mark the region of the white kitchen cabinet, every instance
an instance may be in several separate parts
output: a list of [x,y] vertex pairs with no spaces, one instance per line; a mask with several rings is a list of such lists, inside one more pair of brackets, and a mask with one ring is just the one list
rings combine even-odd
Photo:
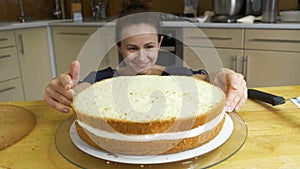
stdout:
[[244,30],[242,29],[222,28],[184,28],[183,31],[183,43],[189,46],[204,47],[225,48],[235,49],[239,49],[243,48],[243,38]]
[[21,76],[20,73],[18,56],[17,53],[16,48],[14,45],[13,47],[3,48],[0,49],[0,81],[4,81],[10,79],[17,78]]
[[245,29],[245,45],[244,47],[245,51],[244,55],[246,64],[245,63],[243,68],[245,76],[247,80],[248,85],[252,87],[276,86],[283,85],[300,85],[300,78],[299,74],[300,70],[299,63],[300,65],[300,30],[291,30],[269,29]]
[[[101,70],[106,68],[109,67],[115,68],[119,66],[119,54],[115,38],[115,27],[113,26],[106,26],[101,28],[101,34],[104,33],[104,42],[105,42],[104,46],[104,50],[107,51],[108,51],[105,55],[103,59],[100,64],[98,69]],[[101,36],[100,38],[102,38]]]
[[66,72],[70,69],[70,65],[73,60],[76,60],[81,50],[81,49],[85,43],[93,33],[97,31],[97,27],[52,27],[52,31],[53,41],[54,50],[56,66],[56,70],[58,75]]
[[263,50],[280,51],[296,52],[300,52],[300,30],[296,30],[270,29],[246,29],[245,32],[245,44],[244,48],[247,49]]
[[[223,67],[230,68],[238,72],[241,72],[241,66],[239,63],[242,58],[243,54],[243,37],[244,29],[232,29],[210,28],[184,28],[184,35],[183,42],[185,45],[184,50],[184,54],[183,58],[186,65],[195,70],[202,68],[207,69],[208,65],[212,70],[215,66],[215,70]],[[202,58],[202,60],[198,58]]]
[[[215,54],[211,52],[213,48],[216,50],[224,67],[232,69],[239,73],[243,74],[247,83],[248,87],[261,87],[268,86],[291,85],[299,85],[300,83],[299,69],[300,59],[300,30],[261,29],[237,29],[207,28],[201,29],[205,34],[205,35],[196,31],[194,27],[189,29],[185,29],[184,38],[194,48],[195,48],[208,57],[215,57]],[[194,69],[199,69],[201,64],[197,56],[186,46],[184,49],[184,60],[187,65]]]
[[[60,26],[52,27],[53,39],[53,43],[54,45],[57,74],[65,73],[69,70],[71,62],[77,59],[83,49],[83,47],[91,36],[100,28],[96,27],[76,27]],[[115,68],[118,63],[118,55],[117,48],[113,47],[106,55],[101,62],[98,68],[103,69],[110,66]],[[115,33],[113,27],[110,28],[106,28],[104,38],[104,42],[114,42],[114,35]],[[106,47],[110,44],[106,43],[101,45],[96,42],[93,44],[87,44],[90,45],[86,48],[92,47],[92,45],[99,45],[99,49],[102,47]],[[88,54],[95,52],[96,51],[87,51]]]
[[0,48],[5,48],[14,47],[15,45],[15,39],[14,32],[10,30],[6,31],[0,31]]
[[288,52],[271,51],[253,50],[246,50],[244,54],[245,57],[244,72],[249,87],[250,86],[260,87],[269,86],[295,85],[300,85],[300,74],[299,76],[300,68],[300,53]]
[[44,92],[47,85],[52,78],[51,73],[51,68],[49,52],[47,32],[46,27],[42,27],[38,28],[34,28],[24,29],[15,30],[15,35],[20,65],[20,69],[22,78],[24,92],[25,100],[38,100],[43,99]]
[[1,31],[0,34],[0,102],[19,101],[23,101],[24,99],[23,87],[22,83],[20,70],[19,67],[19,62],[16,47],[15,39],[15,35],[13,30],[8,30],[10,31]]
[[[217,67],[224,67],[229,68],[236,71],[237,72],[241,73],[242,71],[242,66],[240,63],[242,59],[243,54],[243,50],[239,49],[229,49],[215,48],[195,47],[190,48],[185,46],[184,51],[184,61],[188,67],[192,68],[193,70],[204,69],[206,68],[204,59],[206,58],[211,58],[211,65],[215,65]],[[210,60],[206,59],[206,62]]]
[[21,78],[15,78],[13,79],[1,82],[0,85],[0,102],[7,102],[20,101],[24,101],[23,87]]

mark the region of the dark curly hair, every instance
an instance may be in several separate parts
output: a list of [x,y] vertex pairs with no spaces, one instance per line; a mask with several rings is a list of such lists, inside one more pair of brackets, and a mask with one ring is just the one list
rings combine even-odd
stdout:
[[158,36],[158,40],[160,39],[161,19],[160,14],[152,12],[151,11],[149,7],[144,3],[139,0],[133,0],[129,1],[127,0],[122,2],[122,10],[118,20],[117,19],[116,26],[116,41],[119,47],[121,44],[121,39],[122,41],[121,33],[123,28],[130,25],[139,24],[147,24],[151,25],[156,28]]
[[150,8],[146,5],[144,1],[138,0],[123,0],[122,3],[122,7],[121,12],[119,18],[132,14],[140,13],[145,12],[152,12]]

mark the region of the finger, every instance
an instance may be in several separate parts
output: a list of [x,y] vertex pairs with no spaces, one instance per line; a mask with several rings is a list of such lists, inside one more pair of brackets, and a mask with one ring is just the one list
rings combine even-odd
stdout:
[[236,110],[239,102],[242,98],[240,95],[236,95],[236,96],[232,101],[230,106],[231,108],[230,112],[231,111]]
[[79,77],[79,65],[78,61],[73,61],[71,64],[69,72],[64,74],[59,75],[59,77],[58,78],[62,85],[63,87],[64,85],[65,90],[70,90],[77,82],[79,78],[78,75]]
[[[72,85],[72,79],[70,75],[68,74],[70,73],[66,73],[64,74],[60,74],[55,80],[57,84],[57,86],[63,88],[64,90],[68,90],[71,89]],[[53,85],[54,87],[54,84]]]
[[79,80],[80,66],[79,62],[75,60],[75,61],[72,62],[71,65],[69,73],[72,79],[71,86],[70,86],[71,88],[78,83]]
[[234,73],[228,73],[226,77],[227,84],[228,88],[232,88],[237,90],[238,88],[243,86],[244,78],[244,76],[242,74],[233,72]]
[[225,107],[226,105],[226,111],[229,112],[233,111],[233,110],[235,106],[235,101],[237,96],[236,96],[236,92],[234,92],[234,91],[230,89],[230,90],[227,91],[226,98],[226,102]]
[[239,101],[243,96],[244,91],[243,91],[244,89],[245,88],[241,86],[237,86],[230,84],[228,89],[226,93],[226,107],[227,111],[231,112],[232,111],[236,108],[237,104]]
[[238,90],[234,90],[234,89],[229,91],[227,95],[228,96],[226,100],[226,110],[229,111],[237,110],[238,111],[246,101],[247,99],[247,88],[244,87],[246,86],[240,86],[240,89]]
[[51,98],[67,106],[71,106],[72,94],[70,94],[71,92],[71,90],[66,91],[63,87],[50,88],[52,87],[50,86],[46,88],[46,95]]
[[242,97],[236,105],[234,109],[235,111],[239,111],[240,109],[245,103],[247,99],[244,98],[246,97]]
[[54,99],[60,103],[70,107],[72,102],[73,97],[72,96],[72,90],[68,90],[68,92],[64,92],[63,94],[56,92],[51,95],[53,99]]
[[[62,80],[57,79],[53,79],[49,84],[46,89],[45,94],[52,98],[56,99],[58,101],[62,101],[63,104],[69,105],[69,103],[73,98],[70,90],[66,90],[61,81]],[[67,98],[67,102],[65,99],[60,99],[58,98],[63,97]],[[58,77],[61,79],[65,79],[67,77]],[[67,76],[69,75],[65,75],[63,76]]]
[[244,92],[241,98],[237,104],[236,107],[236,111],[239,111],[242,106],[246,103],[248,96],[247,89],[248,88],[244,89]]
[[68,113],[70,111],[70,107],[64,105],[59,103],[47,95],[46,96],[45,94],[44,99],[47,103],[49,105],[59,111],[64,113]]
[[[64,97],[71,101],[72,99],[73,101],[73,93],[72,95],[73,89],[66,89],[66,88],[62,86],[63,87],[59,87],[55,88],[55,92],[59,97],[63,96]],[[57,96],[56,99],[58,99]]]

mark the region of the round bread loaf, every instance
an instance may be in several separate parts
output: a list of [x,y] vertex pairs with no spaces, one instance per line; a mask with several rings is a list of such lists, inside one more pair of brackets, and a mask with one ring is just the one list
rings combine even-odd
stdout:
[[167,76],[145,75],[140,75],[136,76],[122,76],[108,79],[95,83],[76,95],[73,101],[73,107],[76,113],[77,118],[76,123],[77,130],[81,138],[94,147],[111,152],[115,153],[131,155],[151,155],[171,153],[182,151],[194,148],[206,143],[212,139],[218,134],[222,127],[224,122],[225,114],[223,110],[225,102],[225,95],[221,89],[197,78],[185,76]]
[[17,106],[8,104],[0,104],[0,150],[5,148],[17,142],[23,138],[32,131],[36,124],[36,119],[33,113],[26,109],[22,107]]

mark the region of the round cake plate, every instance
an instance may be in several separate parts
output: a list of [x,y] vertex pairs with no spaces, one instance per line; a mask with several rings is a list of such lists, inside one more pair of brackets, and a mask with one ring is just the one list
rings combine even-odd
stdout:
[[[57,130],[55,140],[56,145],[57,149],[62,156],[69,161],[79,167],[84,168],[101,168],[105,169],[107,168],[111,169],[118,168],[130,168],[132,169],[144,167],[157,168],[162,168],[166,169],[170,168],[187,168],[191,167],[196,169],[201,168],[205,168],[210,167],[219,163],[227,159],[237,152],[243,145],[247,137],[247,128],[246,124],[242,118],[235,113],[228,113],[231,119],[234,127],[231,135],[226,142],[219,146],[213,150],[209,150],[206,154],[203,154],[201,150],[201,155],[193,156],[187,159],[183,155],[182,159],[179,158],[172,162],[169,162],[164,159],[175,157],[179,157],[178,154],[162,155],[159,157],[155,157],[157,161],[157,159],[162,161],[153,162],[153,158],[127,158],[129,156],[121,156],[110,153],[106,153],[102,158],[95,157],[92,153],[92,155],[88,154],[90,147],[79,147],[81,148],[86,148],[81,150],[78,147],[78,143],[72,141],[72,132],[70,138],[70,130],[72,126],[75,119],[74,115],[73,115],[64,121]],[[105,153],[98,150],[100,154]],[[135,164],[127,164],[129,163],[137,163]],[[191,152],[196,150],[190,150]],[[128,161],[126,164],[126,158]]]

